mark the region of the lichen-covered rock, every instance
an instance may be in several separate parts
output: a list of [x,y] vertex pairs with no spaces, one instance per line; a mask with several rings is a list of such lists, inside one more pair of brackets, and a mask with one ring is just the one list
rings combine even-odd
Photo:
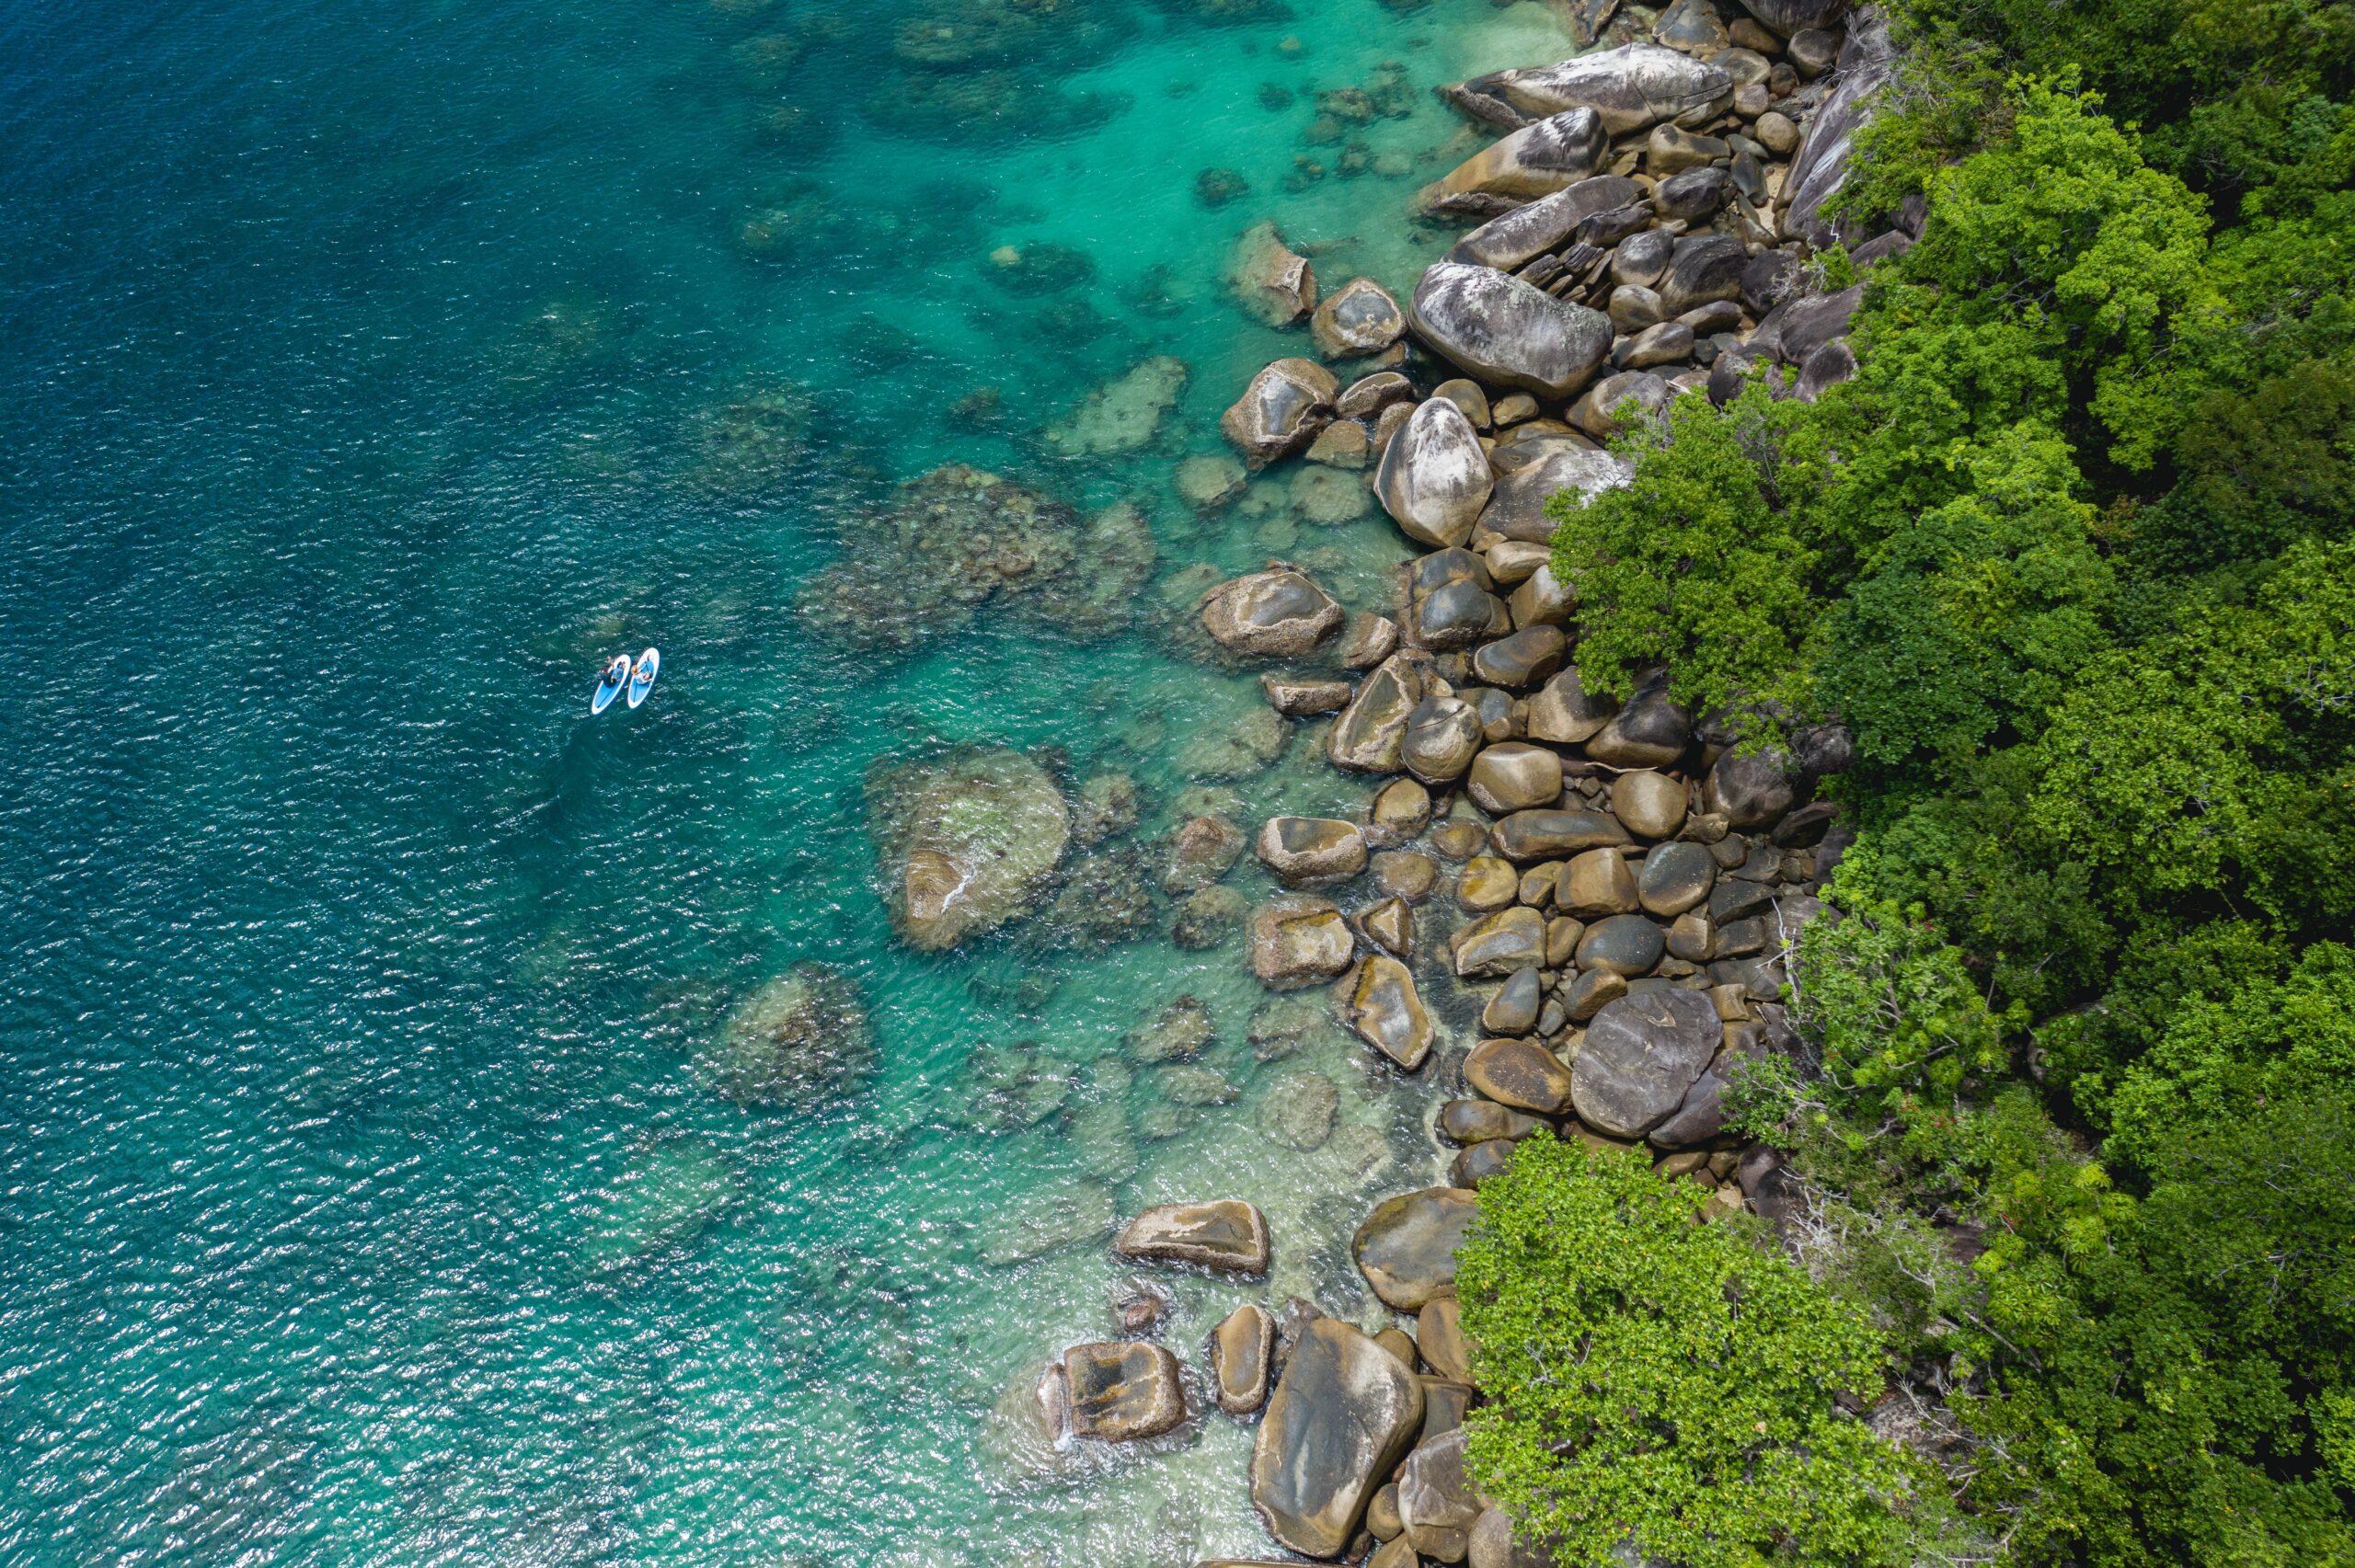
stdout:
[[1418,204],[1428,212],[1488,218],[1511,207],[1567,189],[1593,174],[1609,143],[1600,117],[1592,109],[1574,109],[1538,120],[1508,134],[1419,193]]
[[1470,421],[1453,401],[1435,396],[1421,403],[1384,452],[1376,475],[1375,491],[1383,505],[1409,538],[1435,549],[1462,545],[1488,501],[1493,482],[1487,455]]
[[1493,1039],[1481,1042],[1466,1058],[1463,1069],[1465,1082],[1487,1098],[1503,1105],[1537,1116],[1557,1116],[1570,1106],[1571,1073],[1551,1053],[1525,1039]]
[[732,1100],[748,1104],[782,1104],[808,1111],[851,1090],[872,1066],[875,1052],[872,1028],[856,982],[827,965],[802,961],[755,991],[731,1013],[702,1064],[718,1090]]
[[1491,538],[1549,545],[1555,524],[1544,509],[1550,497],[1567,490],[1587,499],[1606,488],[1626,485],[1632,471],[1626,460],[1572,435],[1534,441],[1499,452],[1493,460],[1499,471],[1488,502],[1476,523],[1475,541]]
[[1042,768],[1017,751],[964,751],[936,760],[899,764],[879,761],[869,773],[866,790],[869,832],[878,847],[892,923],[902,940],[920,951],[940,951],[994,929],[1022,912],[1044,891],[1070,838],[1070,814],[1061,792]]
[[1602,313],[1557,299],[1518,278],[1486,268],[1442,261],[1426,269],[1412,296],[1409,319],[1418,337],[1435,352],[1487,383],[1524,389],[1545,398],[1567,398],[1582,387],[1609,352],[1613,334],[1609,321]]
[[1706,120],[1730,99],[1734,83],[1724,69],[1650,42],[1637,42],[1578,56],[1551,65],[1511,70],[1475,79],[1446,92],[1453,102],[1492,123],[1584,108],[1596,111],[1608,133],[1621,137],[1671,119]]

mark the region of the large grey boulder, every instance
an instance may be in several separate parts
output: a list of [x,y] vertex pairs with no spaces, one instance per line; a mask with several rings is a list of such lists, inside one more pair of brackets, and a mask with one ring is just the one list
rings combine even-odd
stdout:
[[1871,116],[1880,91],[1894,78],[1895,52],[1885,21],[1869,7],[1852,17],[1839,57],[1839,84],[1810,118],[1784,179],[1782,232],[1820,250],[1844,237],[1861,240],[1866,235],[1853,231],[1844,236],[1821,214],[1822,207],[1845,181],[1855,134]]
[[1572,1065],[1571,1102],[1582,1122],[1606,1136],[1626,1139],[1639,1138],[1672,1116],[1718,1050],[1723,1032],[1715,1007],[1706,993],[1683,990],[1668,990],[1626,995],[1603,1006],[1588,1025],[1586,1039]]
[[1665,120],[1706,120],[1729,101],[1735,86],[1729,74],[1722,68],[1654,43],[1637,42],[1579,56],[1546,66],[1510,70],[1480,77],[1444,90],[1444,96],[1466,112],[1491,124],[1511,124],[1580,108],[1594,110],[1607,132],[1615,137],[1643,131]]
[[1498,216],[1467,234],[1446,252],[1447,260],[1511,270],[1541,254],[1560,248],[1588,217],[1640,200],[1643,189],[1625,176],[1593,176]]
[[1357,1231],[1351,1247],[1359,1267],[1381,1299],[1396,1310],[1412,1312],[1436,1297],[1452,1293],[1455,1277],[1455,1254],[1477,1210],[1473,1193],[1453,1187],[1434,1187],[1390,1197],[1375,1207]]
[[1436,549],[1463,545],[1489,498],[1493,483],[1488,459],[1471,422],[1453,400],[1434,396],[1422,402],[1384,452],[1375,482],[1376,496],[1407,537]]
[[1136,1261],[1189,1263],[1222,1273],[1249,1275],[1265,1274],[1270,1259],[1269,1233],[1264,1218],[1253,1204],[1226,1198],[1209,1202],[1161,1205],[1143,1210],[1118,1234],[1113,1248],[1120,1256]]
[[1339,389],[1337,377],[1313,361],[1294,357],[1274,361],[1255,375],[1241,396],[1221,417],[1221,431],[1243,454],[1247,467],[1256,470],[1307,446],[1333,417],[1333,401]]
[[[1825,29],[1835,25],[1848,8],[1848,0],[1742,0],[1742,5],[1757,20],[1785,39],[1808,29]],[[1865,23],[1865,17],[1859,17],[1859,26]]]
[[1836,292],[1791,300],[1775,313],[1774,349],[1786,364],[1799,366],[1821,347],[1846,334],[1865,287],[1860,283]]
[[1663,315],[1671,319],[1713,301],[1738,299],[1743,274],[1749,264],[1749,251],[1740,240],[1729,235],[1705,233],[1683,235],[1675,243],[1656,291],[1661,298]]
[[1459,1426],[1426,1440],[1407,1458],[1397,1484],[1398,1509],[1406,1538],[1419,1555],[1446,1562],[1462,1562],[1468,1550],[1470,1532],[1484,1507],[1483,1499],[1465,1467],[1465,1431]]
[[1557,299],[1520,279],[1486,268],[1442,261],[1426,269],[1412,296],[1409,317],[1417,336],[1436,352],[1483,381],[1523,389],[1549,398],[1567,398],[1584,385],[1609,352],[1613,333],[1608,318],[1600,312]]
[[1475,528],[1476,537],[1549,544],[1555,524],[1545,509],[1551,496],[1567,491],[1585,498],[1627,483],[1633,471],[1626,459],[1569,436],[1533,439],[1503,452],[1521,455],[1522,447],[1533,449],[1504,465]]
[[1270,1533],[1281,1545],[1308,1557],[1338,1557],[1357,1533],[1368,1503],[1415,1439],[1424,1415],[1422,1385],[1396,1357],[1359,1330],[1338,1320],[1320,1316],[1308,1323],[1293,1345],[1256,1438],[1250,1471],[1251,1501]]
[[1200,608],[1201,624],[1212,638],[1232,652],[1253,657],[1296,658],[1307,654],[1340,627],[1347,616],[1341,606],[1303,572],[1278,565],[1222,583],[1203,596]]
[[1723,813],[1731,828],[1744,831],[1768,826],[1779,819],[1796,802],[1800,781],[1788,753],[1776,747],[1747,751],[1739,747],[1729,747],[1720,756],[1706,780],[1705,799],[1710,810]]
[[1599,117],[1592,109],[1576,109],[1545,117],[1508,134],[1422,190],[1416,200],[1424,211],[1449,215],[1486,217],[1566,189],[1591,176],[1608,147],[1608,136]]

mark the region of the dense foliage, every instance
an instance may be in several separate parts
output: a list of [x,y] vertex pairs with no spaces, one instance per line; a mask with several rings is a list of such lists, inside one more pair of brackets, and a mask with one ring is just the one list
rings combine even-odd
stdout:
[[2355,6],[2307,0],[1905,0],[1897,17],[1908,60],[1845,200],[1859,218],[1921,196],[1927,220],[1913,249],[1868,269],[1854,329],[1861,373],[1806,406],[1758,383],[1721,411],[1693,394],[1621,443],[1637,463],[1634,485],[1557,511],[1556,570],[1581,594],[1580,670],[1591,689],[1624,690],[1639,667],[1665,658],[1676,696],[1763,725],[1838,718],[1855,733],[1858,766],[1828,783],[1855,831],[1831,893],[1845,919],[1813,925],[1789,964],[1798,1047],[1747,1066],[1736,1104],[1750,1128],[1789,1150],[1809,1201],[1778,1239],[1817,1284],[1874,1326],[1890,1381],[1881,1424],[1944,1474],[1959,1515],[1911,1510],[1914,1559],[2062,1564],[2355,1563]]
[[1903,1458],[1838,1402],[1877,1393],[1884,1378],[1878,1343],[1861,1313],[1832,1299],[1798,1270],[1717,1227],[1694,1224],[1707,1194],[1692,1185],[1660,1183],[1634,1153],[1589,1150],[1540,1135],[1520,1145],[1509,1170],[1482,1185],[1478,1222],[1460,1253],[1458,1288],[1488,1405],[1469,1417],[1469,1454],[1487,1488],[1563,1568],[1614,1568],[1625,1547],[1699,1568],[1742,1568],[1772,1562],[1894,1562],[1902,1541],[1894,1512],[1913,1480]]

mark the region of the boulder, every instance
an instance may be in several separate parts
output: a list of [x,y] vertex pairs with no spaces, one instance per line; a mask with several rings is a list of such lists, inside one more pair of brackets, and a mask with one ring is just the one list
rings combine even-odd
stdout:
[[1715,883],[1716,865],[1706,846],[1688,842],[1674,842],[1658,845],[1645,859],[1637,884],[1637,896],[1644,910],[1663,919],[1675,917],[1696,908],[1706,899]]
[[[1730,157],[1731,148],[1726,141],[1718,137],[1694,134],[1669,125],[1656,126],[1647,140],[1644,160],[1647,172],[1664,184],[1670,178],[1714,164]],[[1658,186],[1651,196],[1658,212]],[[1678,215],[1661,212],[1663,217]]]
[[1496,124],[1585,107],[1596,112],[1608,133],[1622,137],[1666,120],[1707,118],[1730,98],[1733,84],[1728,72],[1675,51],[1646,41],[1578,56],[1551,65],[1505,71],[1469,81],[1443,94],[1476,117]]
[[1504,1512],[1492,1507],[1484,1509],[1467,1535],[1467,1568],[1554,1568],[1553,1559],[1526,1543],[1516,1532],[1513,1522]]
[[1398,1506],[1405,1538],[1419,1554],[1446,1562],[1461,1562],[1467,1552],[1469,1533],[1483,1508],[1482,1497],[1467,1473],[1465,1461],[1465,1431],[1459,1427],[1423,1441],[1407,1459],[1397,1483]]
[[1339,1556],[1358,1532],[1368,1502],[1414,1441],[1425,1413],[1422,1389],[1414,1375],[1368,1336],[1338,1320],[1320,1316],[1308,1323],[1292,1345],[1256,1438],[1250,1471],[1251,1500],[1271,1535],[1282,1547],[1310,1557]]
[[1661,219],[1696,224],[1715,214],[1729,199],[1733,184],[1726,170],[1712,166],[1691,168],[1662,180],[1654,188],[1651,197],[1654,211]]
[[1742,275],[1749,264],[1750,252],[1740,240],[1726,234],[1704,233],[1683,235],[1674,243],[1668,264],[1656,288],[1661,298],[1664,315],[1671,319],[1711,301],[1739,298]]
[[1520,1141],[1545,1124],[1538,1119],[1488,1100],[1465,1098],[1444,1103],[1437,1127],[1442,1138],[1460,1145],[1493,1140]]
[[1354,953],[1354,936],[1338,908],[1322,899],[1283,898],[1254,914],[1251,933],[1251,955],[1254,970],[1263,984],[1273,990],[1295,990],[1334,979],[1349,967]]
[[1350,989],[1347,1014],[1350,1024],[1361,1036],[1406,1070],[1417,1070],[1428,1056],[1434,1036],[1431,1022],[1420,1001],[1410,970],[1396,958],[1376,954],[1362,960]]
[[1433,810],[1430,791],[1419,781],[1407,777],[1391,781],[1376,792],[1368,807],[1365,835],[1369,842],[1383,848],[1395,847],[1410,841],[1428,826]]
[[1415,1336],[1419,1355],[1438,1377],[1460,1383],[1472,1383],[1472,1344],[1464,1334],[1458,1300],[1453,1296],[1433,1299],[1419,1309]]
[[1434,857],[1418,851],[1399,850],[1378,853],[1373,858],[1373,873],[1377,885],[1384,893],[1415,903],[1428,897],[1437,884],[1439,866]]
[[1565,189],[1592,176],[1609,143],[1600,117],[1592,109],[1576,109],[1543,118],[1508,134],[1422,190],[1416,200],[1422,211],[1448,215],[1489,217],[1520,204]]
[[1248,468],[1255,471],[1306,447],[1333,416],[1333,400],[1339,387],[1336,377],[1322,366],[1303,358],[1287,358],[1272,361],[1255,375],[1240,398],[1221,416],[1221,432],[1241,452]]
[[1456,1252],[1476,1211],[1473,1195],[1461,1189],[1435,1187],[1390,1197],[1375,1207],[1355,1233],[1352,1251],[1360,1269],[1381,1300],[1397,1310],[1413,1312],[1434,1298],[1452,1292],[1455,1277]]
[[1608,320],[1601,313],[1557,299],[1515,277],[1483,267],[1441,261],[1425,270],[1412,296],[1409,317],[1415,333],[1435,352],[1487,383],[1526,390],[1546,398],[1566,398],[1582,387],[1609,351],[1612,335]]
[[1173,1001],[1153,1023],[1130,1033],[1124,1039],[1124,1047],[1130,1059],[1144,1064],[1189,1059],[1197,1055],[1215,1038],[1215,1027],[1208,1007],[1197,998],[1187,994]]
[[1421,403],[1384,452],[1375,478],[1376,496],[1405,533],[1419,544],[1442,549],[1464,544],[1490,497],[1492,479],[1487,457],[1473,426],[1454,402],[1435,396]]
[[1070,813],[1062,793],[1042,768],[1017,751],[963,751],[935,761],[905,764],[879,763],[869,771],[866,793],[869,831],[878,847],[892,923],[901,939],[918,951],[943,951],[1004,923],[1022,912],[1044,892],[1070,837]]
[[1597,449],[1584,440],[1568,435],[1530,442],[1525,454],[1516,446],[1509,466],[1502,463],[1491,496],[1476,526],[1475,535],[1548,545],[1555,525],[1545,507],[1553,495],[1568,490],[1582,499],[1627,482],[1631,471],[1626,458]]
[[1242,496],[1248,486],[1247,470],[1239,463],[1227,455],[1213,453],[1188,457],[1178,464],[1172,477],[1181,498],[1200,512],[1216,512]]
[[1467,924],[1457,933],[1452,944],[1454,972],[1460,978],[1501,978],[1519,968],[1542,967],[1545,955],[1545,924],[1537,910],[1522,906],[1504,910]]
[[1833,385],[1854,379],[1859,368],[1853,349],[1845,339],[1836,339],[1812,351],[1802,364],[1792,395],[1800,402],[1811,404]]
[[1701,992],[1672,989],[1621,997],[1603,1007],[1588,1025],[1585,1042],[1572,1065],[1572,1102],[1580,1119],[1605,1136],[1623,1139],[1639,1138],[1674,1113],[1717,1051],[1723,1031],[1708,996]]
[[1501,1036],[1519,1036],[1532,1031],[1540,1016],[1543,996],[1539,969],[1526,968],[1515,971],[1483,1009],[1481,1025],[1489,1033]]
[[1311,322],[1311,333],[1320,353],[1328,360],[1345,360],[1380,353],[1397,341],[1407,328],[1403,308],[1389,292],[1369,278],[1354,278],[1317,305]]
[[1485,748],[1474,761],[1465,784],[1470,795],[1482,809],[1499,817],[1521,809],[1552,805],[1560,795],[1562,780],[1558,755],[1547,748],[1519,742],[1506,742]]
[[1163,1205],[1143,1210],[1118,1234],[1112,1246],[1119,1256],[1134,1261],[1189,1263],[1222,1274],[1263,1275],[1269,1265],[1270,1248],[1268,1228],[1260,1211],[1247,1202],[1231,1200]]
[[1221,1409],[1231,1415],[1246,1415],[1259,1409],[1266,1401],[1270,1381],[1276,1338],[1274,1318],[1263,1306],[1247,1302],[1221,1321],[1211,1335],[1210,1352],[1216,1398]]
[[1603,1008],[1626,995],[1628,989],[1626,978],[1611,969],[1593,969],[1581,974],[1569,986],[1562,998],[1568,1016],[1572,1023],[1584,1023],[1594,1017]]
[[721,1093],[742,1104],[785,1104],[810,1111],[850,1091],[874,1064],[874,1036],[857,982],[829,966],[807,961],[796,964],[752,993],[729,1014],[714,1047],[702,1057],[703,1067]]
[[1327,737],[1327,756],[1335,766],[1346,771],[1379,773],[1397,773],[1404,767],[1403,752],[1409,719],[1421,698],[1425,667],[1420,655],[1401,652],[1386,658],[1361,681],[1354,697],[1335,721]]
[[1413,921],[1411,908],[1403,898],[1393,896],[1358,912],[1355,918],[1358,928],[1366,938],[1383,951],[1402,958],[1411,956],[1413,941]]
[[1246,845],[1241,830],[1217,817],[1197,816],[1181,823],[1169,838],[1160,882],[1163,891],[1173,896],[1192,892],[1207,887],[1222,878],[1239,858]]
[[1775,347],[1778,357],[1786,364],[1800,366],[1817,349],[1847,333],[1865,287],[1860,283],[1836,292],[1791,300],[1775,314]]
[[1231,289],[1248,313],[1269,326],[1285,327],[1309,315],[1316,306],[1316,282],[1308,260],[1289,249],[1273,222],[1263,221],[1243,233],[1229,257],[1227,277]]
[[1597,213],[1633,203],[1642,195],[1641,189],[1625,176],[1594,176],[1493,218],[1460,239],[1446,254],[1445,259],[1511,271],[1544,253],[1560,248],[1582,222]]
[[1650,973],[1665,954],[1665,933],[1660,926],[1639,914],[1623,912],[1598,921],[1588,927],[1575,949],[1577,961],[1581,969],[1607,969],[1630,979]]
[[1724,814],[1730,828],[1744,831],[1769,826],[1781,818],[1796,802],[1799,781],[1788,753],[1777,748],[1751,751],[1729,746],[1718,758],[1706,781],[1705,797],[1710,810]]
[[1637,881],[1622,852],[1615,848],[1600,848],[1582,853],[1570,859],[1557,880],[1555,904],[1566,912],[1587,920],[1632,912],[1639,906]]
[[1260,685],[1270,705],[1277,713],[1292,717],[1313,716],[1338,711],[1347,704],[1354,690],[1348,682],[1340,681],[1291,681],[1263,674]]
[[1589,810],[1536,809],[1513,813],[1496,823],[1490,831],[1490,841],[1499,853],[1516,861],[1555,859],[1593,848],[1627,845],[1631,841],[1624,828],[1613,817]]
[[1351,670],[1361,670],[1377,666],[1395,652],[1398,642],[1398,629],[1396,622],[1387,617],[1359,611],[1345,624],[1339,656],[1343,668]]
[[1529,700],[1526,711],[1527,732],[1532,738],[1563,744],[1583,743],[1604,727],[1618,710],[1612,699],[1588,696],[1575,666],[1556,674]]
[[1653,32],[1660,43],[1704,59],[1726,50],[1730,40],[1726,26],[1709,0],[1676,0],[1661,12]]
[[1659,297],[1654,288],[1665,271],[1672,252],[1675,235],[1662,229],[1648,229],[1626,237],[1614,249],[1609,277],[1616,285],[1637,286],[1651,292],[1656,308]]
[[[1819,251],[1844,240],[1862,240],[1868,235],[1852,229],[1844,235],[1821,214],[1823,206],[1844,183],[1855,135],[1870,117],[1879,93],[1895,73],[1895,52],[1885,20],[1869,13],[1855,17],[1838,56],[1839,84],[1809,119],[1798,147],[1793,155],[1782,186],[1782,232]],[[1782,9],[1783,0],[1760,0],[1771,9]],[[1793,32],[1817,33],[1821,29],[1808,23]]]
[[1648,1139],[1655,1147],[1666,1150],[1692,1148],[1716,1139],[1724,1129],[1726,1117],[1724,1093],[1729,1080],[1714,1065],[1697,1078],[1674,1114],[1650,1130]]
[[1467,912],[1485,914],[1511,907],[1518,900],[1520,877],[1510,863],[1493,856],[1480,855],[1469,861],[1460,875],[1457,888],[1457,903]]
[[1304,574],[1287,567],[1278,566],[1222,583],[1204,596],[1200,609],[1200,622],[1212,639],[1230,651],[1250,657],[1298,658],[1309,653],[1341,626],[1346,617],[1341,606]]
[[1550,562],[1539,567],[1508,599],[1508,612],[1517,628],[1568,626],[1576,609],[1576,596],[1554,576]]
[[1680,781],[1651,770],[1637,770],[1621,774],[1611,785],[1612,812],[1633,833],[1643,839],[1662,840],[1672,837],[1683,826],[1689,806],[1687,787]]
[[1476,648],[1474,658],[1475,677],[1491,686],[1514,690],[1534,686],[1557,671],[1568,653],[1568,640],[1564,631],[1553,624],[1530,625]]
[[1473,762],[1484,735],[1479,714],[1457,697],[1426,697],[1412,712],[1400,754],[1411,773],[1429,784],[1442,784],[1462,777]]
[[1510,613],[1503,601],[1488,591],[1482,582],[1466,578],[1451,581],[1427,592],[1419,592],[1411,601],[1407,631],[1410,640],[1421,647],[1442,651],[1470,647],[1490,637],[1505,635],[1510,629]]
[[1067,1351],[1061,1368],[1071,1430],[1075,1436],[1114,1442],[1141,1440],[1164,1434],[1182,1424],[1187,1415],[1178,1359],[1166,1349],[1148,1343],[1084,1343]]
[[1276,816],[1266,821],[1254,847],[1258,857],[1277,877],[1290,887],[1306,887],[1347,880],[1364,871],[1369,852],[1362,834],[1353,823],[1338,819]]
[[1618,768],[1661,768],[1681,760],[1692,739],[1691,715],[1669,699],[1664,683],[1653,682],[1639,690],[1636,696],[1585,743],[1589,758]]
[[1743,7],[1775,34],[1786,38],[1805,29],[1821,29],[1836,25],[1848,9],[1847,0],[1742,0]]
[[1571,1074],[1552,1054],[1524,1038],[1483,1040],[1467,1057],[1462,1068],[1465,1083],[1488,1098],[1511,1108],[1544,1116],[1559,1116],[1570,1105]]
[[1412,382],[1396,371],[1379,371],[1352,382],[1336,399],[1336,412],[1339,417],[1362,420],[1373,418],[1392,404],[1415,402],[1416,396]]

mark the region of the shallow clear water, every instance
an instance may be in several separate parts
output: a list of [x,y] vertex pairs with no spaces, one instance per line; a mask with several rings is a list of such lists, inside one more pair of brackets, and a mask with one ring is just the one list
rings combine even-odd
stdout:
[[[1003,29],[1004,57],[908,64],[903,21],[977,25],[945,4],[273,4],[0,9],[0,642],[15,669],[0,719],[0,936],[11,959],[0,1086],[0,1562],[1155,1563],[1266,1547],[1241,1490],[1249,1432],[1215,1415],[1155,1453],[1034,1467],[1009,1454],[991,1403],[1063,1344],[1110,1333],[1100,1234],[1018,1263],[994,1262],[1026,1221],[1195,1196],[1253,1197],[1277,1227],[1276,1276],[1248,1289],[1179,1279],[1170,1343],[1189,1356],[1235,1299],[1304,1293],[1362,1311],[1344,1242],[1369,1195],[1428,1177],[1427,1093],[1397,1087],[1338,1034],[1262,1064],[1246,1037],[1260,996],[1238,947],[1181,954],[1162,935],[1074,952],[1008,935],[934,958],[895,945],[877,892],[861,791],[869,762],[956,742],[1063,747],[1071,781],[1118,767],[1140,783],[1146,840],[1200,801],[1198,740],[1257,709],[1254,680],[1187,658],[1161,630],[1188,565],[1301,558],[1361,607],[1403,550],[1384,522],[1301,523],[1279,470],[1215,521],[1196,520],[1169,481],[1258,362],[1304,343],[1249,324],[1218,283],[1233,235],[1274,215],[1331,284],[1361,270],[1398,284],[1430,253],[1401,206],[1464,135],[1427,89],[1469,71],[1556,56],[1564,40],[1539,6],[1344,0],[1210,26],[1183,0],[963,7]],[[995,613],[907,658],[840,651],[800,628],[792,599],[897,481],[950,459],[982,464],[1087,508],[1134,498],[1155,532],[1158,579],[1128,634],[1082,646]],[[856,1093],[819,1114],[739,1108],[695,1068],[730,1006],[801,958],[853,974],[874,1010],[879,1061]],[[1094,465],[1052,459],[1030,432],[1148,352],[1184,358],[1189,390],[1151,452]],[[1212,1006],[1233,1105],[1171,1106],[1121,1038],[1189,992]],[[1349,132],[1375,171],[1287,189],[1316,109],[1310,93],[1369,81],[1400,63],[1412,112]],[[1273,768],[1223,784],[1237,818],[1354,801],[1303,732]],[[1260,1130],[1304,1071],[1335,1081],[1341,1127],[1306,1154]],[[650,642],[666,665],[649,704],[590,719],[585,700],[603,657]],[[1065,1100],[1036,1124],[976,1114],[977,1087],[1015,1048]],[[1009,291],[993,250],[1084,251],[1093,278],[1047,296]],[[1193,189],[1204,167],[1239,170],[1251,194],[1212,212]],[[981,386],[999,389],[994,423],[950,417]]]

